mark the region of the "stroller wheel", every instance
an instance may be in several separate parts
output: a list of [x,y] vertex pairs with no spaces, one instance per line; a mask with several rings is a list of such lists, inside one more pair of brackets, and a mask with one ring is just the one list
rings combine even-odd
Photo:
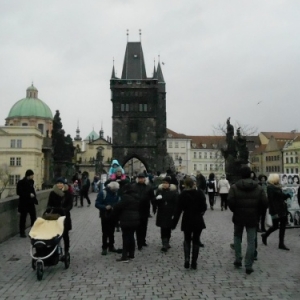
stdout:
[[70,254],[68,251],[65,255],[64,264],[65,262],[65,269],[68,269],[70,264]]
[[36,260],[32,259],[32,269],[35,270],[36,270]]
[[43,267],[43,263],[41,262],[37,262],[36,266],[37,270],[37,278],[39,281],[42,280],[43,276],[44,269]]

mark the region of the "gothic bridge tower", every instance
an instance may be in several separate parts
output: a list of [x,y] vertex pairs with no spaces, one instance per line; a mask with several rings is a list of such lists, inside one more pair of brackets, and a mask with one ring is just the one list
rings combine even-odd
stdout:
[[141,41],[139,42],[127,42],[121,79],[116,77],[114,66],[113,67],[110,83],[112,107],[113,149],[113,159],[118,159],[123,166],[132,158],[137,158],[143,163],[148,171],[164,171],[166,168],[166,109],[166,96],[165,83],[160,63],[154,68],[153,77],[147,78]]

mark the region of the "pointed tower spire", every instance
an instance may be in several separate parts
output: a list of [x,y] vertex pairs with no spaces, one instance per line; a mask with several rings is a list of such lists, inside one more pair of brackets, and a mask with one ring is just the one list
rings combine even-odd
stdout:
[[113,59],[113,67],[112,72],[111,79],[115,79],[116,78],[114,64],[114,57]]
[[101,122],[101,129],[99,133],[100,133],[100,138],[104,139],[102,138],[104,138],[104,134],[102,120]]
[[160,83],[165,83],[161,67],[160,62],[160,55],[159,58],[157,70],[157,78],[159,83],[162,82]]
[[153,75],[153,79],[156,79],[157,77],[157,73],[155,63],[155,57],[154,60],[154,66]]
[[131,79],[136,80],[147,79],[146,71],[143,53],[141,42],[127,42],[126,50],[124,60],[122,74],[121,79]]
[[76,136],[74,139],[76,141],[81,141],[82,139],[80,136],[79,124],[79,120],[77,123]]

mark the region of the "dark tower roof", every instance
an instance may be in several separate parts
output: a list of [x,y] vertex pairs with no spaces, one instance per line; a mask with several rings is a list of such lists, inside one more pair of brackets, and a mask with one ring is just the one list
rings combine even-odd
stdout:
[[112,71],[111,79],[115,79],[116,78],[115,74],[115,70],[114,65]]
[[127,45],[125,54],[123,67],[121,80],[122,79],[147,79],[145,65],[142,47],[141,42],[127,42]]
[[157,77],[157,73],[155,65],[154,66],[153,75],[153,79],[156,79]]
[[157,72],[157,76],[158,82],[162,82],[163,83],[165,82],[164,79],[161,67],[160,62],[158,62]]

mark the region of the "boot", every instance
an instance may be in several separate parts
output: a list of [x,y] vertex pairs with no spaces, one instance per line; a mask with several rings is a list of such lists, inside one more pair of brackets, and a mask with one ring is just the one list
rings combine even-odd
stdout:
[[188,244],[185,240],[184,243],[184,253],[185,261],[184,266],[187,270],[190,266],[190,255],[191,247],[190,243]]
[[192,252],[192,257],[191,268],[195,270],[196,268],[197,270],[197,261],[199,253],[199,245],[193,245]]
[[167,247],[169,250],[171,248],[170,243],[170,238],[168,238]]
[[281,229],[283,228],[280,228],[279,233],[279,246],[278,248],[280,249],[289,251],[290,249],[285,246],[284,242],[285,232],[285,228]]
[[166,238],[162,238],[162,243],[163,247],[161,249],[162,252],[167,252],[168,250],[168,239]]
[[267,233],[268,232],[264,233],[261,235],[263,244],[267,246],[267,237],[268,237]]

